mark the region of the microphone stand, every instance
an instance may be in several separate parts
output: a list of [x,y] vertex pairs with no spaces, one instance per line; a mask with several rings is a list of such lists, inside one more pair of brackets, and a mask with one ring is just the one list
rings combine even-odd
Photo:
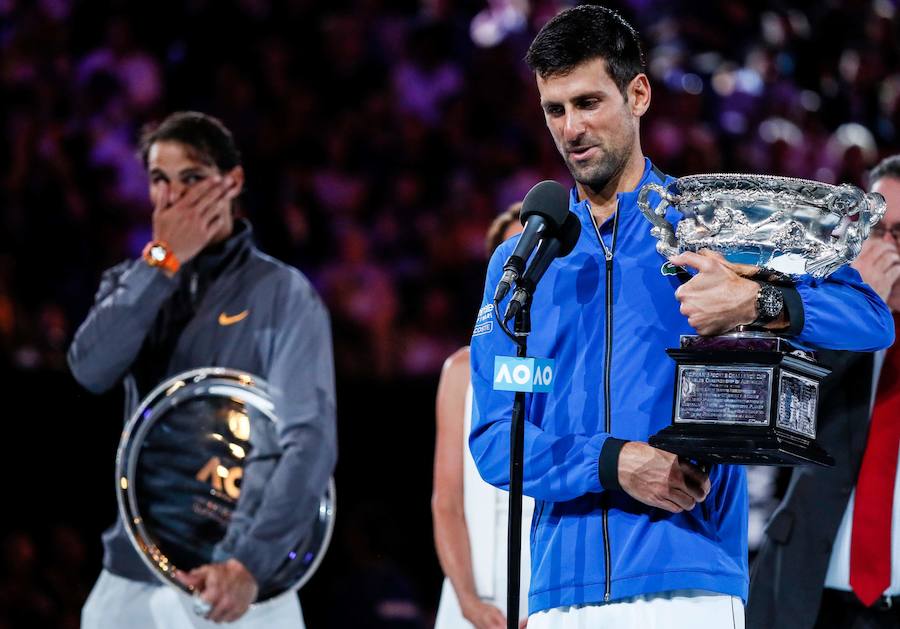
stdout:
[[[510,428],[510,480],[508,518],[507,603],[507,629],[518,629],[520,593],[522,515],[525,401],[525,392],[515,391]],[[504,332],[517,344],[517,358],[527,358],[527,338],[531,331],[531,320],[530,311],[532,296],[530,291],[523,306],[516,314],[514,320],[514,331],[511,333],[499,314],[499,303],[495,302],[495,316]]]

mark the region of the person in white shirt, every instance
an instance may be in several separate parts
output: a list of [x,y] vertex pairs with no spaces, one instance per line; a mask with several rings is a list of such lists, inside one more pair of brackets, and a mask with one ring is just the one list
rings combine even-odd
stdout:
[[[508,493],[497,489],[482,480],[476,468],[467,443],[470,429],[472,395],[469,371],[469,347],[462,347],[447,359],[441,373],[436,402],[436,438],[432,506],[436,550],[445,578],[434,629],[506,629],[506,581]],[[486,242],[488,256],[502,242],[522,231],[519,216],[522,203],[516,203],[497,217],[488,231]],[[520,618],[525,622],[529,571],[528,537],[534,503],[531,498],[523,497],[522,536]]]

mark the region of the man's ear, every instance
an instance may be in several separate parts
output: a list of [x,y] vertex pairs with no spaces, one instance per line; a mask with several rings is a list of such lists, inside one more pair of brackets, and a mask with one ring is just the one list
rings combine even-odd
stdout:
[[225,172],[225,176],[231,177],[237,184],[239,190],[242,192],[243,190],[245,179],[245,174],[244,170],[242,166],[238,165],[226,173]]
[[629,103],[632,114],[637,117],[643,116],[648,109],[651,101],[651,88],[647,76],[643,73],[639,73],[630,83],[627,88],[629,99]]

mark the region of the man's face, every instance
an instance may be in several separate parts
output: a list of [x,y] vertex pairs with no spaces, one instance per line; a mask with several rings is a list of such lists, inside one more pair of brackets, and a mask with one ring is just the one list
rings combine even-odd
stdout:
[[640,83],[639,89],[648,88],[645,94],[639,94],[637,99],[626,99],[608,74],[605,59],[598,58],[581,63],[565,75],[537,76],[537,85],[546,122],[557,148],[576,182],[593,190],[602,190],[613,176],[622,171],[635,146],[638,135],[638,121],[649,103],[649,88],[643,75],[639,75],[628,88],[629,96],[634,92],[635,82]]
[[[159,141],[152,145],[148,153],[148,172],[150,183],[149,195],[154,206],[170,207],[183,197],[190,188],[211,177],[224,176],[217,167],[199,159],[190,149],[181,143],[173,141]],[[230,201],[222,199],[218,210],[222,217],[221,227],[210,242],[217,242],[228,237],[233,229],[233,220]],[[228,174],[243,180],[243,170],[237,167]],[[210,191],[212,196],[217,191]]]
[[[871,190],[881,193],[885,198],[887,207],[886,212],[879,226],[884,228],[885,233],[880,237],[900,252],[900,244],[891,234],[891,230],[900,230],[900,179],[890,176],[885,176],[876,182]],[[900,312],[900,278],[893,285],[887,302],[893,311]],[[873,233],[871,237],[877,237]]]

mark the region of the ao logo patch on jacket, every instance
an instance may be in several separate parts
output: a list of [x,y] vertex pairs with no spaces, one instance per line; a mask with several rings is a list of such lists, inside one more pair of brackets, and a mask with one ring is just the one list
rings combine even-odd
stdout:
[[493,314],[494,304],[487,304],[479,310],[472,336],[473,337],[489,333],[493,330]]
[[550,359],[530,358],[519,358],[503,356],[495,356],[493,390],[533,393],[544,393],[552,391],[553,385],[555,361]]

